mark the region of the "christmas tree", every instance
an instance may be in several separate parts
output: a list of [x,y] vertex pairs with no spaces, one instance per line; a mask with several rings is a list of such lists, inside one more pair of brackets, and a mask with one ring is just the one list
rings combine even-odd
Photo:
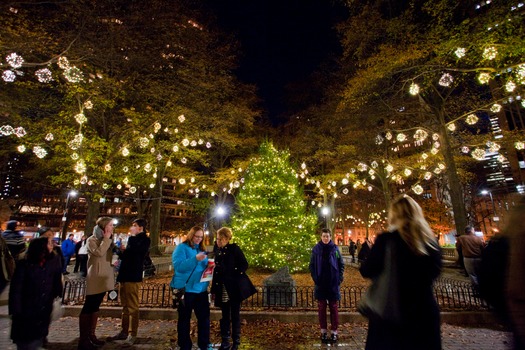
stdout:
[[313,213],[308,212],[303,191],[297,179],[297,174],[290,164],[288,152],[278,151],[271,142],[266,142],[261,145],[258,158],[252,160],[246,172],[246,176],[236,201],[237,211],[232,218],[232,225],[236,239],[240,244],[251,266],[275,270],[287,265],[291,271],[303,271],[307,269],[312,248],[317,240],[316,230],[317,222],[317,216]]

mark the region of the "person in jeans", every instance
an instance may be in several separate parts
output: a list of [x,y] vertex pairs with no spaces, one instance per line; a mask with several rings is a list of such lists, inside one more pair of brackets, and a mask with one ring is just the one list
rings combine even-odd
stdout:
[[[314,296],[318,303],[318,315],[321,332],[321,341],[326,344],[328,341],[335,342],[338,340],[338,326],[339,322],[338,313],[338,302],[340,299],[340,286],[343,281],[344,275],[344,262],[338,248],[331,239],[331,231],[328,229],[322,229],[321,234],[321,239],[313,249],[310,261],[309,268],[311,275],[315,285]],[[328,337],[327,324],[327,307],[329,305],[331,322],[331,334],[330,338]]]
[[128,240],[127,247],[121,246],[117,253],[121,261],[120,267],[117,280],[120,284],[120,298],[123,309],[121,323],[122,330],[117,335],[108,338],[108,341],[119,340],[125,340],[125,344],[134,345],[137,335],[139,323],[139,293],[140,285],[143,279],[143,266],[145,257],[149,250],[151,241],[146,232],[146,227],[147,223],[145,219],[140,218],[134,220],[129,230],[131,235]]
[[63,241],[61,246],[62,250],[62,253],[65,259],[64,263],[62,267],[63,271],[62,271],[64,275],[70,274],[67,270],[67,266],[68,266],[72,256],[75,254],[75,243],[73,240],[74,237],[73,234],[70,234],[67,239]]
[[188,350],[192,349],[192,342],[190,332],[190,321],[193,310],[197,318],[198,340],[198,344],[199,350],[205,350],[212,349],[210,342],[210,309],[207,289],[210,282],[200,282],[201,276],[208,264],[208,260],[204,245],[203,246],[204,231],[202,227],[194,226],[189,231],[186,241],[178,245],[172,255],[172,261],[174,269],[174,275],[172,280],[170,286],[177,289],[185,288],[184,302],[179,304],[178,309],[178,321],[177,325],[178,343],[180,350]]
[[469,276],[474,287],[477,288],[478,286],[478,276],[481,263],[481,254],[484,247],[485,243],[482,238],[475,235],[474,227],[468,226],[465,230],[465,234],[457,238],[457,241],[456,245],[457,249],[462,251],[463,255],[463,259],[465,268]]

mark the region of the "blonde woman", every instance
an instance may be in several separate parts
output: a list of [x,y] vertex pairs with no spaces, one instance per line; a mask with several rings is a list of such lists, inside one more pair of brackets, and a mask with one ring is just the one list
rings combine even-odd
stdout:
[[385,350],[414,350],[418,349],[435,350],[441,350],[440,319],[438,306],[433,294],[432,285],[433,281],[441,272],[441,252],[434,235],[424,217],[420,206],[411,197],[403,195],[392,202],[389,212],[389,220],[390,230],[381,234],[377,237],[367,260],[362,263],[360,270],[363,277],[374,279],[380,275],[384,267],[387,247],[393,250],[392,257],[396,270],[397,280],[396,300],[389,300],[388,303],[398,303],[399,316],[400,321],[394,323],[378,318],[370,318],[366,346],[366,350],[380,349]]

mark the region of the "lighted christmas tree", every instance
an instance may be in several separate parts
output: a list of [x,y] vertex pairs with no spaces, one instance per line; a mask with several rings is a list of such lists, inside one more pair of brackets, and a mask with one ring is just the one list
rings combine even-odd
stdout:
[[316,229],[317,217],[314,213],[310,213],[307,208],[307,201],[297,178],[297,174],[290,164],[288,152],[278,151],[271,142],[266,142],[261,145],[258,158],[252,160],[246,172],[246,176],[236,201],[237,211],[232,220],[232,225],[236,241],[240,244],[251,266],[275,270],[287,265],[291,271],[301,271],[307,268],[312,247],[317,241]]

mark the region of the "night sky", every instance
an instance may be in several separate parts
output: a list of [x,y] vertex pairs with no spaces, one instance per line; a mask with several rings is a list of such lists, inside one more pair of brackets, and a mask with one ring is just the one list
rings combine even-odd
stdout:
[[240,41],[242,46],[240,65],[237,75],[242,81],[257,85],[267,115],[275,126],[287,121],[287,112],[292,106],[288,105],[283,97],[285,85],[307,78],[309,74],[316,70],[331,52],[337,51],[339,46],[337,36],[332,27],[337,19],[343,17],[344,9],[336,4],[336,1],[321,0],[209,0],[218,18],[220,26],[227,32],[233,32]]

